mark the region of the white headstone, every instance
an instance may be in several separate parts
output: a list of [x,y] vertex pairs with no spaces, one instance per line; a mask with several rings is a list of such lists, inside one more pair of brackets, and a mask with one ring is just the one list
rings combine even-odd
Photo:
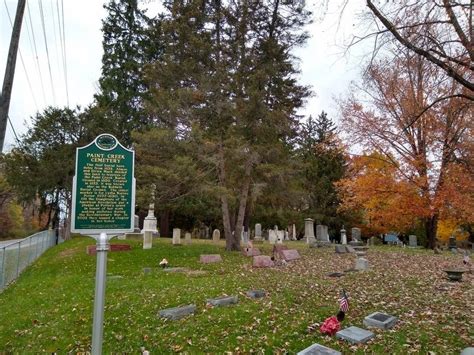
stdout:
[[218,243],[220,240],[220,231],[217,229],[216,228],[213,232],[212,237],[214,243]]
[[140,233],[139,222],[139,217],[138,215],[134,215],[134,233]]
[[306,219],[305,220],[305,235],[306,243],[309,244],[316,242],[316,240],[314,234],[314,230],[313,219],[309,218],[308,218]]
[[183,242],[187,245],[191,244],[192,236],[191,238],[191,233],[187,232],[185,234],[185,242]]
[[285,232],[282,230],[278,230],[276,234],[277,234],[277,244],[283,244],[283,241],[285,236]]
[[181,230],[178,228],[174,228],[173,231],[173,235],[172,244],[175,245],[180,245],[181,243]]
[[358,270],[367,270],[369,267],[368,260],[364,258],[357,258],[356,260],[355,269]]
[[346,231],[343,226],[340,232],[341,234],[341,244],[347,244],[347,240]]
[[152,247],[152,232],[150,231],[145,231],[143,234],[143,249],[151,249]]
[[324,225],[317,225],[316,228],[316,232],[317,240],[320,241],[325,242],[329,242],[328,227]]
[[244,245],[247,245],[249,239],[248,234],[248,232],[242,229],[241,234],[241,240]]
[[278,238],[277,234],[275,230],[269,229],[271,230],[268,230],[269,235],[269,239],[268,239],[270,244],[275,244],[277,242],[277,238]]
[[417,247],[417,236],[415,235],[409,235],[409,246],[412,247]]
[[289,240],[289,233],[286,229],[284,232],[284,240],[287,241]]
[[354,226],[351,231],[351,235],[352,241],[361,241],[361,229],[359,228],[355,228]]
[[262,234],[262,230],[261,225],[262,224],[258,223],[256,224],[255,225],[255,236],[254,240],[257,241],[259,241],[263,240]]
[[291,239],[294,241],[296,241],[297,240],[296,235],[296,227],[294,223],[292,226],[292,235]]
[[149,205],[148,215],[145,217],[144,222],[142,233],[146,231],[150,231],[153,233],[157,233],[157,220],[154,214],[154,209],[155,191],[156,187],[153,183],[152,186],[152,193],[151,198],[152,202]]
[[324,242],[325,241],[329,242],[330,241],[329,236],[328,230],[328,226],[324,225],[324,232],[323,237],[325,238]]

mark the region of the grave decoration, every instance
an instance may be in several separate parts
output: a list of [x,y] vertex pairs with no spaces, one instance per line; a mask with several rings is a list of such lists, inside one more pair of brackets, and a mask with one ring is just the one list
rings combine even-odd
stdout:
[[336,316],[332,316],[326,319],[323,323],[320,328],[320,333],[332,336],[336,334],[341,328],[341,322],[345,319],[345,314],[349,308],[349,304],[348,297],[344,289],[343,289],[341,293],[341,297],[339,299],[339,310]]
[[166,258],[165,258],[161,260],[159,264],[159,266],[161,266],[163,268],[167,268],[169,263],[168,262]]

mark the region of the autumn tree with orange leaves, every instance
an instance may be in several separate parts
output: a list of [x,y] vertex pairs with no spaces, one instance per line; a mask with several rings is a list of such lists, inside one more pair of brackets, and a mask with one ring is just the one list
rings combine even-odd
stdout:
[[[374,218],[378,223],[399,229],[411,222],[403,217],[408,213],[422,221],[428,242],[428,247],[433,248],[435,244],[438,220],[444,214],[459,214],[465,222],[472,222],[473,175],[472,171],[473,101],[454,97],[429,108],[429,103],[441,96],[445,97],[459,89],[458,84],[437,67],[408,51],[401,49],[394,54],[394,58],[373,62],[365,72],[362,85],[354,87],[350,97],[340,103],[345,131],[366,151],[375,152],[384,163],[382,174],[379,168],[375,169],[373,162],[353,160],[354,175],[339,184],[344,204],[359,204],[367,213],[367,217]],[[378,211],[385,211],[384,215],[373,215],[375,197],[387,205]]]
[[337,182],[336,185],[343,199],[340,209],[344,212],[361,211],[364,223],[362,226],[364,234],[369,235],[379,234],[394,231],[406,232],[414,229],[418,221],[418,216],[428,216],[429,212],[426,208],[423,200],[413,185],[404,180],[396,166],[382,154],[375,152],[369,154],[357,155],[352,158],[349,172],[345,178]]

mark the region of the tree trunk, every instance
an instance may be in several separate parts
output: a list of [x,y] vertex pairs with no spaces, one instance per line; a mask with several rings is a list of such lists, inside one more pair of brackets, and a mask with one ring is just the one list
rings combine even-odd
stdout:
[[247,204],[248,196],[250,185],[251,177],[250,179],[250,174],[252,167],[251,162],[247,162],[245,169],[245,175],[243,185],[240,193],[239,200],[239,204],[238,215],[237,220],[235,226],[235,236],[238,242],[239,248],[240,250],[240,241],[243,225]]
[[[223,192],[221,196],[221,206],[223,221],[224,233],[226,241],[226,250],[231,251],[235,250],[239,250],[240,246],[236,237],[237,236],[232,234],[228,200],[225,192]],[[224,154],[224,150],[222,142],[218,146],[219,166],[219,185],[225,189],[226,178],[226,174]]]
[[167,209],[160,213],[160,237],[166,237],[170,236],[169,229],[169,223],[170,211]]
[[437,227],[438,222],[439,218],[438,214],[434,214],[434,215],[426,219],[425,224],[425,228],[427,239],[427,247],[431,249],[434,249],[436,241]]

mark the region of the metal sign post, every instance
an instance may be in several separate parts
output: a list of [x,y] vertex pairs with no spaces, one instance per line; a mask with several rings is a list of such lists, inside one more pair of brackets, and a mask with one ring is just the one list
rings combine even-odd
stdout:
[[109,248],[107,233],[102,232],[97,239],[96,249],[97,253],[96,273],[95,290],[94,306],[93,317],[92,354],[102,354],[103,326],[104,315],[105,295],[106,278],[107,256],[107,252]]
[[134,223],[135,190],[134,167],[134,152],[124,147],[111,134],[102,134],[87,146],[76,149],[76,156],[75,175],[73,181],[72,222],[71,231],[89,236],[96,240],[96,249],[97,255],[92,337],[92,355],[102,355],[104,312],[106,280],[107,252],[109,248],[108,240],[113,235],[134,231]]

